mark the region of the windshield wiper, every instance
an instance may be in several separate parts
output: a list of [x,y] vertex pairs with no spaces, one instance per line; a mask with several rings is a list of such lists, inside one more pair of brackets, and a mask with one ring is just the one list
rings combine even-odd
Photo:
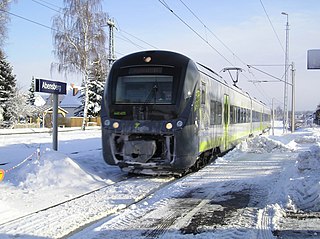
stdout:
[[151,89],[145,101],[145,104],[147,104],[151,102],[151,101],[153,97],[154,103],[155,105],[156,101],[156,97],[158,90],[158,86],[156,81],[154,85]]

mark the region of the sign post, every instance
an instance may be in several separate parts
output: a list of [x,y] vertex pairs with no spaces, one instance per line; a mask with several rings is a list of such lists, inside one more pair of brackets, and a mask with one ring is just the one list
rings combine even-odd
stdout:
[[62,82],[46,80],[42,79],[36,79],[36,87],[35,91],[38,92],[51,93],[53,97],[53,110],[52,108],[53,114],[53,122],[52,120],[53,126],[53,150],[57,151],[58,149],[58,103],[59,105],[58,99],[58,95],[61,94],[66,94],[66,83]]

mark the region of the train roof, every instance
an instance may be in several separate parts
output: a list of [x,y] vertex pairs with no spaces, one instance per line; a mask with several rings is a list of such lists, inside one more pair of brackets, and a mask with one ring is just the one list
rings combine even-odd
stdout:
[[230,88],[230,89],[235,91],[239,93],[247,96],[258,103],[266,105],[265,103],[253,97],[247,92],[238,87],[239,86],[230,85],[224,80],[222,76],[219,75],[219,74],[208,67],[198,62],[196,63],[198,68],[198,69],[201,73],[206,75],[213,80],[217,81],[222,84],[226,87]]
[[[143,51],[132,53],[121,58],[114,62],[113,66],[117,67],[119,65],[122,67],[128,66],[139,65],[143,65],[151,63],[152,64],[157,64],[173,66],[184,65],[188,65],[190,61],[193,62],[201,73],[206,75],[210,78],[221,83],[222,84],[231,89],[249,97],[251,99],[259,103],[266,105],[265,103],[253,97],[251,97],[249,93],[244,91],[240,88],[236,86],[230,85],[216,72],[210,68],[198,62],[195,62],[190,58],[180,53],[164,50],[146,50],[148,51]],[[163,64],[164,61],[167,64]]]
[[161,50],[151,50],[147,51],[144,51],[132,53],[121,58],[117,60],[114,64],[116,66],[120,64],[123,68],[127,65],[142,65],[150,63],[151,64],[159,64],[164,65],[163,62],[167,62],[166,63],[165,65],[169,65],[173,66],[178,65],[188,64],[191,59],[188,57],[179,53],[169,51]]

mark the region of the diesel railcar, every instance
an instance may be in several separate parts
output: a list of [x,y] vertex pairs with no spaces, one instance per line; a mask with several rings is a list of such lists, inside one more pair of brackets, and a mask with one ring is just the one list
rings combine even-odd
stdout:
[[270,127],[270,109],[264,104],[236,87],[228,85],[220,76],[210,69],[193,61],[182,54],[166,51],[145,51],[131,54],[118,60],[113,64],[106,82],[101,112],[103,157],[106,162],[111,165],[118,165],[122,170],[134,173],[164,175],[169,174],[180,175],[206,164],[213,155],[231,149],[242,139],[256,133],[260,133]]

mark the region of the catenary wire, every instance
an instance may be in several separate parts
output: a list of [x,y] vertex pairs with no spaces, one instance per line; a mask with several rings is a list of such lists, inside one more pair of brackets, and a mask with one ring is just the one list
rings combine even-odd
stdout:
[[[59,13],[61,13],[61,11],[55,9],[47,5],[48,4],[53,6],[58,9],[62,9],[63,8],[56,6],[58,5],[50,4],[50,3],[43,0],[31,0],[34,2],[38,4],[51,10],[55,11]],[[122,32],[140,41],[141,42],[150,46],[157,49],[158,48],[141,39],[121,29],[120,32]],[[118,37],[120,39],[128,42],[141,49],[143,49],[145,48],[137,44],[128,38],[124,36],[122,37],[126,39],[122,39]],[[123,55],[122,53],[121,55]]]
[[50,2],[43,0],[36,0],[39,1],[47,5],[51,5],[51,6],[56,8],[60,10],[62,9],[60,6],[56,5],[51,2]]
[[[37,0],[32,0],[33,2],[38,4],[49,9],[57,12],[60,13],[60,10],[54,9],[54,8],[47,5],[45,4],[48,4],[44,1],[41,2]],[[60,7],[59,9],[61,9]],[[44,2],[46,3],[43,3]]]
[[168,4],[163,0],[157,0],[168,10],[176,17],[186,26],[193,32],[202,40],[212,49],[226,61],[233,66],[234,66],[232,62],[230,61],[221,53],[214,47],[202,36],[184,20],[176,13],[172,10]]
[[263,0],[260,0],[260,2],[265,13],[271,26],[274,33],[283,51],[284,52],[285,52],[284,48],[282,44],[276,31],[275,30],[275,29],[268,14],[264,5],[262,1]]
[[219,37],[209,28],[207,26],[200,18],[201,17],[198,17],[192,9],[183,2],[183,0],[180,0],[180,1],[190,12],[203,26],[206,29],[223,45],[231,54],[239,60],[242,64],[247,65],[244,61],[233,52]]
[[[223,55],[215,48],[203,37],[195,30],[188,24],[177,14],[175,13],[165,1],[166,0],[157,0],[174,15],[184,24],[199,37],[206,43],[215,51],[224,59],[230,64],[233,66],[235,65],[232,63]],[[249,80],[248,75],[247,77],[244,73],[243,76]],[[258,90],[260,94],[262,94],[263,97],[265,95],[259,90]],[[243,64],[248,65],[241,60],[240,60]],[[205,25],[204,23],[203,25]]]
[[120,33],[122,32],[140,41],[153,48],[158,49],[156,46],[152,45],[149,43],[145,41],[144,40],[137,37],[132,34],[125,31],[121,29],[119,29]]

